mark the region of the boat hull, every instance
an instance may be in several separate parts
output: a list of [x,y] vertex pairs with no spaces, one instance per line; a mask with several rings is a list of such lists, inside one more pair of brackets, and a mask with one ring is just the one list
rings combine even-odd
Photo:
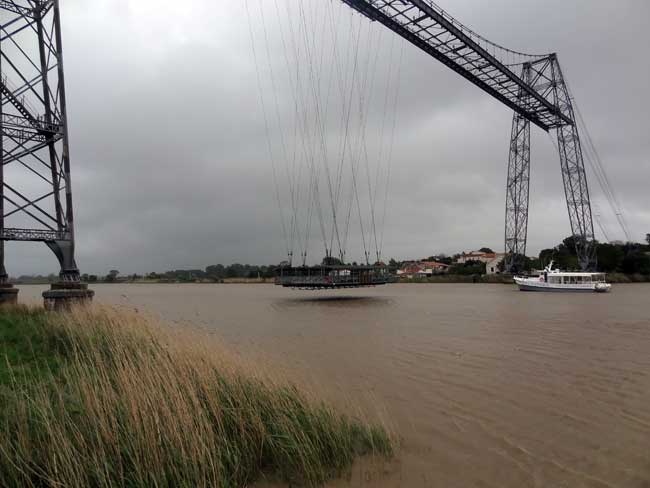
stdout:
[[612,285],[597,286],[600,284],[570,285],[554,284],[543,282],[538,282],[527,280],[515,279],[520,291],[539,292],[573,293],[604,293],[610,291]]

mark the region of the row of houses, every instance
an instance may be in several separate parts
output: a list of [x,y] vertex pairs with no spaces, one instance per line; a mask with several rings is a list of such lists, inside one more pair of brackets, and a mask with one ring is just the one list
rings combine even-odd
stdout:
[[417,261],[413,262],[407,263],[397,270],[397,275],[409,278],[413,278],[426,277],[438,274],[443,274],[447,272],[450,266],[446,264],[433,261]]
[[[443,274],[449,272],[450,265],[435,261],[414,261],[406,263],[397,271],[397,275],[407,278],[416,278],[429,277],[433,275]],[[506,253],[489,253],[478,251],[471,251],[460,254],[455,261],[456,264],[464,264],[470,262],[481,262],[486,264],[486,273],[490,275],[499,273],[499,265],[505,257]]]

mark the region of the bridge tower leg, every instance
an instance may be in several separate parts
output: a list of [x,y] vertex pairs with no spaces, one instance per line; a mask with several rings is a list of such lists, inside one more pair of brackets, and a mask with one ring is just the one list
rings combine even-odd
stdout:
[[[54,253],[60,264],[60,281],[52,285],[52,289],[42,294],[47,308],[63,308],[73,303],[89,301],[94,294],[81,281],[74,255],[75,246],[68,132],[59,0],[14,0],[0,3],[0,21],[3,35],[0,39],[0,93],[2,97],[1,128],[2,148],[0,197],[0,239],[4,250],[4,241],[33,241],[45,243]],[[0,276],[4,268],[4,253],[0,251]],[[11,219],[11,227],[6,226]]]
[[556,129],[563,181],[569,217],[579,264],[583,270],[595,270],[597,266],[596,245],[591,205],[581,144],[571,97],[563,76],[557,57],[553,55],[550,67],[553,81],[553,94],[555,105],[574,123],[561,125]]
[[[514,273],[521,271],[526,251],[528,219],[530,171],[530,121],[520,113],[515,112],[513,117],[507,178],[506,195],[505,230],[505,272]],[[522,79],[530,81],[531,64],[525,63],[522,69]],[[524,90],[519,89],[519,102],[525,105],[530,96]]]
[[[17,303],[18,289],[11,284],[5,267],[5,244],[4,240],[0,240],[0,305],[13,305]],[[3,234],[4,226],[4,151],[4,129],[0,133],[0,235]],[[0,103],[0,121],[4,120],[3,107],[4,103]],[[2,55],[0,54],[0,75],[2,72]],[[2,52],[2,42],[0,38],[0,53]]]
[[[591,206],[582,150],[571,97],[565,81],[556,54],[545,58],[523,65],[521,78],[544,97],[552,100],[557,109],[556,121],[551,127],[556,130],[563,182],[569,218],[579,266],[584,270],[595,270],[597,265],[595,239]],[[526,249],[528,214],[530,162],[530,122],[521,114],[515,112],[512,128],[506,197],[505,245],[506,252],[505,271],[514,273],[520,270]],[[519,94],[519,102],[525,107],[530,106],[530,97],[520,89]]]

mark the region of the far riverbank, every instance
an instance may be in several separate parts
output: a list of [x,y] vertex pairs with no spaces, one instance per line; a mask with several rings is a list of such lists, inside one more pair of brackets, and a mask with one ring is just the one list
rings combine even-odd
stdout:
[[[429,284],[466,284],[470,283],[477,284],[497,284],[514,285],[512,275],[452,275],[442,274],[424,278],[400,278],[398,283]],[[108,282],[102,281],[90,282],[90,285],[103,284],[110,285],[133,284],[149,285],[156,284],[274,284],[274,278],[227,278],[219,281],[207,280],[197,280],[193,281],[183,280],[170,280],[166,279],[154,280],[143,279]],[[650,275],[635,274],[609,273],[607,277],[607,281],[614,284],[650,283]],[[39,280],[29,281],[13,280],[12,283],[16,285],[50,285],[51,281]]]
[[[473,283],[496,284],[503,284],[514,285],[513,278],[511,275],[502,275],[498,274],[492,275],[456,275],[440,274],[425,278],[400,278],[401,283],[430,283],[442,284],[447,283],[454,284]],[[643,283],[650,283],[650,275],[634,274],[610,273],[606,275],[607,281],[614,284]]]

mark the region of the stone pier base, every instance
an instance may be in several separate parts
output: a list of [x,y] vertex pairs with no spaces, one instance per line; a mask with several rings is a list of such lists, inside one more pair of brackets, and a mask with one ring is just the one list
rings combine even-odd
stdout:
[[2,283],[0,286],[0,306],[5,305],[17,305],[17,297],[19,290],[9,283]]
[[50,290],[43,292],[44,305],[47,310],[63,310],[68,309],[74,305],[90,304],[94,295],[94,291],[88,289],[87,283],[71,282],[58,282],[52,284]]

